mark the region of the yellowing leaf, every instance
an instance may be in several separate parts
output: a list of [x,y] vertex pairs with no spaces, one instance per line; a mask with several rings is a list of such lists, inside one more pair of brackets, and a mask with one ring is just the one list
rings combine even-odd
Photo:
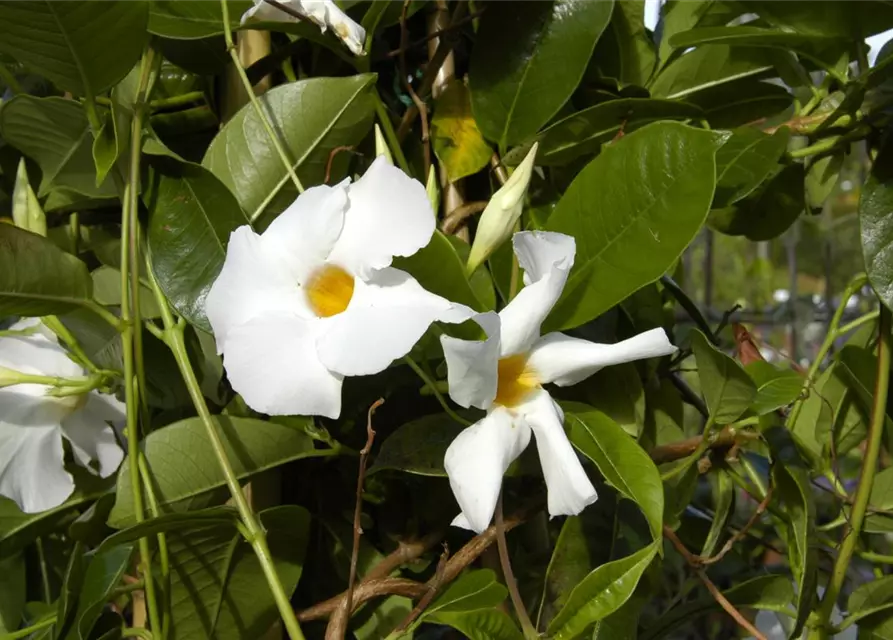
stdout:
[[469,91],[462,81],[454,80],[436,100],[432,122],[432,140],[435,153],[446,169],[451,182],[475,173],[486,165],[491,155],[492,151],[479,130],[472,114]]

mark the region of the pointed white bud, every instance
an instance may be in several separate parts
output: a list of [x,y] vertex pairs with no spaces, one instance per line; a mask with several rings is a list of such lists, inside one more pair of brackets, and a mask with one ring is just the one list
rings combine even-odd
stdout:
[[375,124],[374,128],[375,134],[375,150],[376,156],[383,156],[389,164],[394,165],[393,158],[386,141],[378,124]]

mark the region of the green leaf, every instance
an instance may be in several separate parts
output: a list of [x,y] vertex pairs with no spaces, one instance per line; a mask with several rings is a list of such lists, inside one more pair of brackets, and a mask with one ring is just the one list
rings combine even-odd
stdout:
[[600,103],[566,117],[551,125],[537,136],[540,145],[537,155],[537,164],[546,166],[566,164],[583,155],[597,152],[603,143],[611,141],[622,131],[627,134],[655,121],[704,117],[700,108],[683,102],[640,98],[626,98]]
[[369,470],[369,474],[388,469],[401,471],[424,476],[446,477],[443,462],[445,452],[449,445],[464,428],[444,412],[419,418],[398,427],[383,443],[373,465]]
[[659,472],[647,453],[615,422],[599,411],[578,403],[566,403],[566,421],[569,439],[578,450],[595,463],[607,481],[626,497],[634,501],[644,513],[655,541],[660,540],[664,507],[664,498]]
[[617,610],[629,599],[643,574],[656,554],[662,543],[660,538],[646,547],[627,557],[604,564],[593,571],[573,590],[565,606],[550,623],[548,630],[549,637],[555,640],[568,640],[579,637],[586,628]]
[[712,557],[716,551],[734,512],[735,498],[736,489],[729,473],[721,468],[709,474],[710,483],[713,495],[714,513],[709,532],[701,549],[700,556],[706,558]]
[[[220,2],[209,2],[202,0],[153,0],[150,5],[148,27],[149,32],[156,35],[176,39],[197,39],[222,34],[224,30]],[[241,15],[253,5],[249,0],[227,0],[231,28],[235,30],[240,26]]]
[[807,203],[812,209],[821,209],[832,193],[838,181],[846,155],[842,152],[816,159],[809,163],[805,183]]
[[522,142],[549,121],[568,100],[580,81],[599,38],[609,22],[614,2],[610,0],[591,2],[584,0],[555,0],[551,2],[499,2],[490,7],[482,17],[477,39],[470,63],[469,78],[473,111],[479,128],[487,138],[497,142],[502,150],[508,145]]
[[802,376],[790,369],[782,370],[765,361],[755,361],[745,366],[746,371],[757,387],[757,394],[751,406],[752,410],[759,415],[765,415],[794,402],[800,395],[804,380]]
[[777,170],[779,160],[786,149],[790,136],[790,129],[783,127],[771,136],[751,127],[743,127],[733,131],[731,136],[717,152],[716,156],[717,170],[717,183],[713,204],[714,208],[726,207],[748,196],[773,173]]
[[691,1],[685,0],[672,0],[662,5],[660,40],[658,49],[660,64],[664,65],[679,52],[670,45],[670,40],[674,35],[691,29],[698,26],[712,26],[728,24],[732,20],[738,16],[746,10],[734,3],[712,0]]
[[862,188],[859,206],[859,214],[862,250],[868,276],[872,286],[884,304],[889,308],[893,308],[893,216],[888,215],[893,208],[893,144],[888,141],[881,149],[873,163],[870,175]]
[[40,316],[64,313],[92,300],[92,282],[85,264],[71,254],[65,253],[44,237],[17,228],[12,225],[0,223],[0,315]]
[[[374,115],[374,102],[372,95],[376,77],[373,73],[341,78],[312,78],[276,87],[258,98],[276,130],[304,187],[323,183],[331,154],[337,147],[357,145],[370,130]],[[231,191],[252,220],[256,219],[271,202],[275,202],[273,210],[280,211],[293,201],[297,194],[252,105],[246,105],[233,116],[215,137],[206,151],[202,165],[216,175]],[[344,174],[349,154],[337,154],[332,162],[330,182],[334,183]]]
[[893,27],[893,8],[883,2],[876,2],[872,0],[832,0],[810,7],[806,6],[781,4],[772,0],[756,0],[747,4],[763,18],[774,26],[804,33],[854,39],[862,39]]
[[596,317],[640,288],[658,279],[674,263],[701,228],[713,197],[714,185],[709,177],[715,175],[715,154],[725,136],[675,123],[652,123],[607,148],[581,171],[556,206],[546,225],[546,229],[573,235],[576,240],[575,265],[563,293],[547,323],[551,329],[576,327]]
[[[119,270],[113,267],[102,265],[90,274],[93,285],[93,298],[102,305],[113,306],[121,306],[121,275]],[[153,293],[145,284],[141,283],[139,291],[140,307],[140,314],[142,318],[150,319],[160,317],[161,313]]]
[[847,622],[854,623],[868,616],[893,609],[893,576],[885,576],[863,584],[858,587],[850,594],[847,605]]
[[[866,348],[847,343],[835,357],[839,365],[835,370],[852,395],[855,402],[859,404],[865,418],[864,423],[867,424],[873,406],[875,383],[877,368],[877,355]],[[885,415],[885,432],[889,434],[893,433],[893,422],[889,415]]]
[[209,508],[178,513],[170,513],[147,520],[117,532],[111,535],[101,542],[100,551],[109,548],[134,542],[142,538],[184,529],[193,529],[207,527],[235,528],[240,519],[235,507],[223,506]]
[[25,3],[13,1],[0,2],[0,52],[10,55],[34,72],[45,77],[63,90],[79,96],[94,97],[116,83],[127,74],[140,58],[147,40],[148,2],[112,1],[100,3],[85,1],[54,2],[50,0],[33,0]]
[[76,542],[73,547],[62,580],[59,597],[56,603],[56,638],[64,638],[74,622],[74,614],[76,610],[78,596],[82,586],[87,566],[87,550],[82,543]]
[[[742,582],[723,592],[727,600],[737,607],[772,611],[791,614],[790,602],[794,599],[793,585],[788,575],[762,575]],[[670,636],[672,631],[710,613],[723,611],[713,596],[705,596],[694,601],[673,607],[659,618],[648,625],[640,640],[653,640]]]
[[757,387],[739,363],[714,347],[700,331],[694,329],[691,336],[692,348],[696,358],[701,389],[704,396],[712,419],[719,425],[729,424],[737,420],[748,408],[757,396]]
[[[198,418],[188,418],[152,432],[144,441],[142,445],[148,466],[156,483],[155,492],[159,508],[162,512],[185,511],[193,508],[200,497],[225,485],[225,479],[215,456],[202,421]],[[315,450],[312,440],[302,432],[294,428],[254,419],[219,416],[214,417],[215,422],[227,456],[237,477],[245,478],[290,461],[317,455],[327,455],[327,450]],[[135,521],[129,472],[130,459],[125,459],[119,471],[116,491],[117,499],[109,519],[109,525],[118,528],[131,526]]]
[[670,40],[671,47],[684,49],[704,45],[723,45],[776,48],[797,53],[810,59],[826,69],[833,69],[843,54],[847,51],[850,42],[849,38],[839,38],[813,34],[795,33],[778,29],[771,29],[749,26],[721,26],[696,28],[673,36]]
[[24,555],[20,553],[0,559],[0,633],[4,634],[11,633],[17,630],[21,623],[23,610],[26,602],[26,567]]
[[523,636],[510,617],[501,610],[492,609],[458,613],[436,613],[429,618],[430,622],[448,626],[457,630],[470,640],[522,640]]
[[645,4],[644,0],[626,0],[619,2],[615,2],[610,23],[597,45],[586,76],[590,78],[595,64],[600,77],[614,78],[622,86],[629,85],[644,86],[650,78],[655,68],[657,58],[654,43],[644,24]]
[[783,527],[779,528],[779,532],[786,541],[791,567],[797,586],[795,630],[791,633],[791,637],[797,637],[805,624],[815,598],[818,567],[818,544],[816,538],[816,511],[809,470],[799,453],[789,432],[781,427],[771,427],[762,432],[773,454],[772,476],[777,497],[781,503],[784,515]]
[[499,606],[505,599],[508,593],[505,587],[497,581],[494,572],[488,569],[467,571],[455,581],[440,595],[435,599],[422,615],[423,620],[436,613],[459,613],[493,608]]
[[[92,153],[93,137],[82,106],[76,101],[57,97],[39,98],[27,95],[19,95],[5,103],[0,111],[0,133],[4,140],[38,163],[43,176],[37,194],[42,197],[47,195],[54,189],[69,189],[88,197],[98,198],[115,196],[116,192],[110,179],[106,181],[98,188],[96,184],[96,172]],[[53,209],[47,201],[46,210]]]
[[[262,637],[278,618],[276,604],[267,586],[263,571],[251,547],[236,530],[211,527],[204,527],[185,532],[173,532],[168,535],[171,575],[170,595],[171,609],[171,639],[176,640],[209,637],[225,640]],[[288,596],[293,592],[301,576],[309,534],[310,514],[302,506],[284,505],[263,511],[258,515],[267,534],[268,546],[279,578]]]
[[754,123],[773,116],[788,109],[793,104],[794,96],[784,87],[751,77],[745,77],[720,83],[715,86],[707,86],[685,96],[686,101],[701,108],[705,118],[713,128],[733,128]]
[[133,549],[132,544],[98,552],[90,559],[78,597],[78,605],[73,624],[65,640],[88,640],[90,633],[97,621],[113,589],[117,586],[129,564]]
[[153,268],[160,287],[175,310],[189,321],[207,331],[212,330],[204,311],[204,300],[222,268],[230,235],[237,227],[248,224],[248,220],[232,193],[208,170],[198,165],[168,161],[157,158],[153,164],[153,172],[144,199],[150,215],[148,236]]
[[465,84],[460,80],[452,80],[435,100],[433,115],[431,122],[431,140],[434,151],[452,181],[474,174],[487,165],[493,152],[491,148],[484,139],[478,128],[471,111],[470,94]]
[[606,415],[615,422],[627,433],[636,439],[641,434],[645,423],[645,394],[643,384],[635,364],[631,363],[624,363],[600,370],[585,381],[575,386],[576,390],[581,392],[579,399]]
[[423,287],[436,294],[458,303],[464,304],[478,311],[489,311],[495,308],[495,294],[492,281],[484,269],[478,269],[470,278],[465,269],[465,264],[469,250],[469,245],[436,230],[428,245],[409,257],[396,257],[393,262],[394,267],[406,271],[416,278]]
[[697,92],[748,77],[760,77],[773,70],[773,59],[771,51],[764,49],[737,47],[731,47],[724,45],[706,45],[685,54],[670,64],[656,76],[649,88],[653,98],[679,99],[684,97],[688,100]]

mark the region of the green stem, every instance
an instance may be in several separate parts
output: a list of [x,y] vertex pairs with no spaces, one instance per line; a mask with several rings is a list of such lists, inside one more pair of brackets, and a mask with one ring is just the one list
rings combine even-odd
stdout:
[[851,559],[858,543],[867,509],[877,467],[885,425],[891,356],[891,313],[886,307],[881,306],[879,325],[879,333],[876,382],[866,450],[863,460],[862,471],[856,491],[848,523],[845,527],[839,553],[833,567],[832,573],[819,610],[819,628],[827,628],[835,604],[842,588]]
[[287,632],[291,640],[304,640],[304,636],[290,603],[289,598],[276,571],[267,543],[264,529],[260,525],[245,497],[235,473],[229,461],[216,424],[209,410],[187,353],[184,334],[185,324],[175,321],[169,306],[160,289],[149,261],[149,275],[150,285],[160,308],[165,330],[165,341],[171,350],[200,419],[205,428],[211,447],[220,466],[246,532],[245,536],[252,546],[264,573]]
[[399,166],[407,175],[412,175],[409,165],[403,152],[384,103],[381,99],[380,95],[376,89],[372,94],[375,102],[376,113],[389,147]]
[[805,158],[810,156],[815,155],[829,151],[835,147],[841,140],[836,136],[830,136],[819,140],[813,144],[803,148],[789,151],[788,156],[793,159]]
[[52,604],[53,601],[50,586],[46,557],[43,545],[43,539],[39,536],[35,541],[38,557],[40,570],[42,593],[44,601],[48,604]]
[[810,366],[803,384],[800,396],[792,408],[787,423],[789,428],[795,424],[798,418],[806,397],[814,384],[821,368],[822,363],[841,334],[838,328],[848,301],[854,295],[869,281],[864,273],[854,277],[845,289],[841,297],[840,302],[830,322],[824,341]]
[[711,445],[711,433],[715,423],[713,417],[709,416],[705,425],[701,440],[694,452],[680,462],[667,472],[661,475],[661,480],[664,481],[671,479],[685,471],[703,455]]
[[155,111],[165,109],[171,109],[202,102],[206,95],[201,91],[194,91],[183,94],[161,99],[153,100],[148,103],[151,110]]
[[437,383],[408,355],[403,359],[425,383],[432,392],[446,413],[452,418],[459,423],[468,426],[473,423],[463,418],[453,411],[443,395],[438,388]]
[[23,88],[14,75],[4,64],[0,64],[0,81],[3,81],[14,94],[22,94],[26,93]]
[[22,638],[26,638],[36,632],[51,626],[57,622],[57,615],[53,615],[53,616],[38,622],[30,626],[3,636],[3,640],[17,640]]
[[129,637],[136,638],[140,638],[144,640],[153,640],[153,634],[144,629],[140,628],[124,628],[121,632],[121,637],[125,638]]
[[858,328],[867,323],[874,322],[879,316],[879,310],[875,310],[864,315],[839,328],[837,331],[837,336],[840,337]]
[[[169,605],[170,573],[170,564],[168,547],[166,543],[166,534],[160,531],[157,536],[161,574],[162,621],[161,638],[163,639],[168,637],[170,621]],[[154,519],[161,515],[158,505],[158,501],[153,488],[145,456],[141,450],[139,457],[139,470],[147,500],[150,515]]]
[[96,314],[117,330],[121,331],[122,327],[122,323],[120,319],[94,300],[88,300],[80,303],[82,306]]
[[255,94],[254,89],[239,59],[234,42],[229,17],[228,5],[227,0],[221,0],[221,6],[225,40],[230,56],[245,89],[249,100],[274,147],[286,171],[300,194],[304,189],[295,171],[294,166],[279,138],[263,110]]

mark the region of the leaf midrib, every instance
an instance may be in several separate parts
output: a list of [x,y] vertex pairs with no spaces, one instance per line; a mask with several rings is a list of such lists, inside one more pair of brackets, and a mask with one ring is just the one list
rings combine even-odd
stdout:
[[88,100],[92,102],[95,98],[87,75],[79,54],[73,46],[68,34],[52,5],[52,0],[44,0],[44,1],[58,28],[71,54],[76,67],[81,78],[85,95]]

